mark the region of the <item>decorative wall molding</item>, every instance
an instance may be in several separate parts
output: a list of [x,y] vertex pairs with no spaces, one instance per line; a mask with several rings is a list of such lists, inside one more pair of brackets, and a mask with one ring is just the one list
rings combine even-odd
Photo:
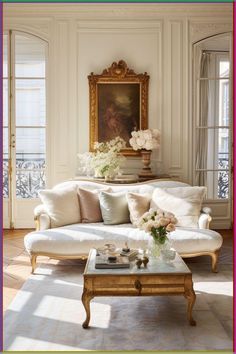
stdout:
[[[138,60],[140,64],[140,56],[136,59],[130,48],[130,44],[138,35],[146,36],[148,42],[149,35],[151,39],[155,35],[155,55],[156,61],[153,66],[156,72],[155,77],[152,74],[152,80],[151,85],[153,85],[152,92],[152,98],[149,99],[149,111],[152,111],[149,115],[149,126],[157,128],[161,130],[163,117],[162,112],[162,39],[162,21],[153,21],[149,22],[145,21],[130,21],[115,22],[108,21],[100,23],[96,21],[76,21],[78,37],[78,67],[81,67],[81,63],[80,56],[83,51],[80,47],[80,44],[83,38],[87,38],[88,43],[91,37],[92,42],[96,38],[92,36],[98,36],[104,39],[103,43],[106,43],[104,49],[109,45],[117,51],[115,39],[117,37],[110,37],[114,40],[111,43],[107,36],[126,36],[127,41],[123,42],[123,46],[122,50],[126,51],[132,59],[125,58],[122,54],[120,57],[112,57],[112,60],[116,60],[121,57],[125,59],[131,66],[135,66],[138,72],[147,71],[150,73],[147,66],[142,68],[142,66],[135,64]],[[80,110],[83,110],[83,116],[88,116],[88,105],[84,100],[79,104],[78,102],[79,110],[78,115],[81,116]],[[139,160],[133,160],[133,167],[130,166],[131,157],[129,157],[126,172],[132,172],[136,169],[135,165],[139,165]],[[82,142],[79,142],[78,151],[83,152],[86,145],[88,151],[88,143],[83,136]],[[103,65],[97,66],[100,60],[97,60],[96,65],[91,67],[90,71],[99,72],[103,69]],[[153,170],[160,169],[156,160],[157,159],[152,158]],[[80,75],[78,73],[78,83],[82,82],[81,81]],[[107,60],[105,66],[110,64],[110,60]],[[142,43],[139,39],[139,46],[142,48]],[[88,83],[84,81],[85,85],[82,87],[88,86]],[[162,156],[161,150],[158,157]],[[142,57],[142,49],[139,51]],[[97,55],[95,51],[93,57]],[[88,131],[87,125],[85,130]],[[156,123],[158,116],[158,124]],[[84,126],[85,122],[81,122]]]
[[32,21],[32,17],[31,19],[27,18],[24,18],[4,17],[4,30],[16,30],[26,32],[34,35],[39,37],[44,40],[49,41],[50,39],[50,33],[51,25],[53,21],[52,18],[42,19],[40,17],[40,19],[36,21]]
[[64,172],[68,170],[69,152],[67,148],[67,144],[69,143],[70,129],[70,118],[68,115],[68,113],[69,81],[68,83],[69,73],[70,68],[69,65],[69,38],[70,34],[69,29],[69,22],[66,20],[61,20],[56,22],[56,30],[55,43],[56,47],[55,49],[57,54],[61,59],[56,61],[56,71],[54,79],[56,83],[55,89],[56,101],[56,117],[54,120],[54,130],[56,133],[54,136],[54,143],[57,147],[54,153],[53,159],[54,163],[54,168],[58,173]]
[[229,32],[233,30],[233,24],[228,22],[227,23],[217,22],[212,22],[208,23],[198,22],[196,23],[190,22],[190,39],[192,43],[196,42],[200,40],[217,34]]
[[215,4],[185,4],[139,4],[135,3],[129,4],[72,4],[69,3],[65,4],[12,4],[8,3],[4,5],[4,16],[13,16],[17,13],[17,17],[34,16],[44,16],[47,14],[57,17],[63,16],[64,18],[71,17],[69,18],[92,19],[96,19],[103,20],[109,18],[115,19],[121,17],[128,20],[138,19],[157,19],[161,17],[195,17],[199,16],[203,17],[228,16],[232,15],[233,4]]
[[183,114],[182,110],[183,106],[183,62],[182,58],[183,46],[183,25],[182,21],[169,21],[170,31],[170,55],[171,61],[170,65],[171,79],[171,86],[170,84],[171,92],[171,117],[170,117],[171,129],[170,146],[171,152],[170,169],[181,169],[182,167],[183,144],[182,133],[182,128]]
[[91,21],[80,20],[76,20],[76,25],[78,33],[91,33],[91,34],[99,32],[100,33],[107,33],[108,29],[114,33],[124,33],[128,35],[134,33],[139,34],[150,34],[157,31],[161,31],[162,27],[162,21],[159,20],[143,21],[133,20],[131,21],[125,19],[121,20],[119,19],[118,21],[106,20],[101,22],[95,20]]

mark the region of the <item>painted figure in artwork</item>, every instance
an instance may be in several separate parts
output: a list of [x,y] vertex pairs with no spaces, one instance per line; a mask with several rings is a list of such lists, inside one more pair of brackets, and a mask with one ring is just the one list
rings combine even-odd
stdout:
[[122,137],[126,142],[128,147],[132,130],[138,130],[140,125],[139,118],[140,113],[139,102],[139,84],[108,84],[106,85],[100,85],[98,92],[98,141],[108,141],[118,136]]

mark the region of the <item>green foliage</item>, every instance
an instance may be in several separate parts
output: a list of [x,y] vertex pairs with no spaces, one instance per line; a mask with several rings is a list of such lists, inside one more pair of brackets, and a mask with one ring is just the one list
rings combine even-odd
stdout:
[[155,241],[161,244],[164,244],[168,238],[167,237],[167,232],[165,227],[163,226],[161,226],[157,228],[153,227],[151,228],[151,232],[150,232],[152,237],[153,237]]

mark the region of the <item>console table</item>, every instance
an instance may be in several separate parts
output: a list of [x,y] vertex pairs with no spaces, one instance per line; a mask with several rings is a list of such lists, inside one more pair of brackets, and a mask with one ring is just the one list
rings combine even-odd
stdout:
[[150,178],[151,177],[140,177],[137,175],[131,175],[126,174],[115,178],[113,179],[108,179],[92,177],[84,176],[76,176],[72,179],[75,180],[79,180],[90,181],[106,183],[123,184],[127,184],[145,182],[151,180],[157,180],[155,179],[165,180],[169,180],[173,179],[176,180],[176,178],[166,174],[157,175]]

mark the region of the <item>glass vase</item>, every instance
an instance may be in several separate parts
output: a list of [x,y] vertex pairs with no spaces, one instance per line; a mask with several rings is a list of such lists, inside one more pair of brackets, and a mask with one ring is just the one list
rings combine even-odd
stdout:
[[150,257],[153,258],[160,258],[161,253],[162,245],[152,237],[151,237],[148,244],[148,252]]
[[169,250],[171,247],[171,243],[168,238],[166,240],[164,244],[162,244],[156,240],[152,237],[149,239],[148,246],[148,251],[149,255],[151,258],[155,258],[157,259],[161,258],[161,251],[164,250]]

